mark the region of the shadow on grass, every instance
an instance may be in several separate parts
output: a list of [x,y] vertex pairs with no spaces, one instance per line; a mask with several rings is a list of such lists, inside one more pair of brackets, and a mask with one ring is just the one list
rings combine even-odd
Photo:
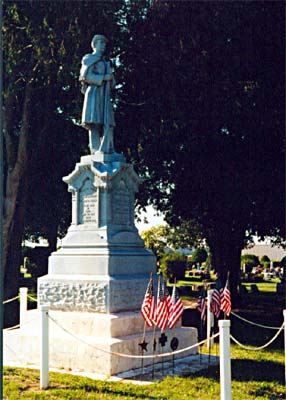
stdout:
[[[109,385],[105,387],[98,387],[97,385],[93,385],[85,384],[86,385],[81,385],[76,387],[77,390],[82,390],[87,393],[95,393],[104,395],[117,396],[121,396],[125,399],[129,398],[136,399],[161,400],[168,400],[168,398],[166,397],[162,397],[161,395],[149,397],[151,396],[148,394],[140,393],[141,389],[141,387],[136,387],[136,385],[132,385],[131,388],[126,387],[126,390],[124,390],[116,389],[116,385],[112,385],[113,387],[109,386]],[[138,391],[138,393],[135,392]]]
[[264,396],[263,397],[268,399],[269,400],[279,400],[279,399],[283,400],[283,399],[285,400],[285,393],[280,393],[273,394],[273,387],[267,384],[264,384],[263,386],[258,389],[250,393],[251,395],[255,396],[255,400],[258,396],[260,397]]
[[252,381],[271,382],[276,381],[280,383],[280,384],[284,384],[284,368],[282,364],[271,361],[240,360],[231,360],[232,370],[232,376],[234,380],[239,381]]
[[[248,360],[232,359],[231,362],[231,372],[232,380],[242,382],[249,382],[253,381],[269,383],[273,382],[277,382],[282,385],[284,385],[284,367],[281,363],[277,363],[272,361],[264,361]],[[202,376],[217,379],[219,379],[219,366],[215,367],[210,367],[208,370],[196,373],[195,376]]]

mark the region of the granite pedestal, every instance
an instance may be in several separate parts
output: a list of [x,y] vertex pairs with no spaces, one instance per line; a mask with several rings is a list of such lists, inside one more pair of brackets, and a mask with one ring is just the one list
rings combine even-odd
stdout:
[[[99,153],[82,157],[72,173],[64,178],[72,195],[72,222],[60,248],[49,257],[49,274],[38,279],[38,304],[47,304],[50,308],[50,363],[51,367],[77,369],[107,375],[111,375],[141,367],[141,359],[124,357],[117,354],[136,355],[141,354],[139,343],[142,339],[144,324],[140,311],[151,273],[156,274],[156,258],[150,251],[146,250],[134,224],[134,206],[135,196],[140,180],[131,165],[127,163],[122,155],[116,153],[108,154]],[[35,311],[28,311],[19,330],[4,333],[4,343],[7,349],[17,349],[17,354],[26,357],[27,362],[39,364],[39,313]],[[179,327],[167,334],[169,341],[163,349],[164,353],[171,351],[169,344],[172,337],[176,336],[179,341],[179,348],[183,348],[197,342],[197,329]],[[149,343],[146,354],[152,354],[153,330],[146,329],[145,339]],[[13,363],[13,354],[6,350],[3,361],[7,364]],[[196,348],[181,355],[184,357],[197,352]],[[151,364],[153,360],[147,359],[145,365]]]

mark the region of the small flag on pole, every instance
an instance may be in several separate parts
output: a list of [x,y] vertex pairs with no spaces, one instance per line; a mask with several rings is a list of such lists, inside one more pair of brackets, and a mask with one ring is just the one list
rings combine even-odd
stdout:
[[217,279],[216,282],[215,287],[213,291],[210,303],[210,311],[218,318],[220,314],[221,300],[221,283],[219,279]]
[[167,303],[168,311],[169,314],[172,306],[172,302],[170,294],[166,284],[166,282],[164,278],[161,278],[162,280],[163,287],[165,299]]
[[168,321],[169,309],[167,299],[167,295],[165,292],[165,286],[164,279],[160,277],[159,276],[158,283],[157,302],[156,323],[159,328],[163,331],[165,330]]
[[228,276],[225,287],[224,288],[222,292],[221,299],[221,305],[220,309],[228,316],[230,315],[231,311],[231,296],[229,288],[229,276]]
[[197,302],[197,308],[198,310],[201,314],[201,320],[204,322],[206,318],[206,293],[204,287],[201,291],[200,295]]
[[171,300],[171,304],[169,317],[168,326],[171,330],[174,327],[181,317],[184,309],[183,304],[179,296],[179,294],[175,284],[174,283],[173,290]]
[[148,327],[150,327],[156,324],[156,301],[155,301],[153,285],[152,274],[150,278],[150,279],[145,295],[141,308],[141,312],[142,316]]

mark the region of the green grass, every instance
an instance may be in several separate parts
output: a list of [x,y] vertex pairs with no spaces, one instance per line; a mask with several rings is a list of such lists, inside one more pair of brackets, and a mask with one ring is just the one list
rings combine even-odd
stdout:
[[[119,399],[182,400],[186,399],[191,400],[219,400],[220,393],[218,367],[213,367],[208,370],[189,377],[166,377],[160,382],[149,385],[136,385],[128,383],[99,381],[66,374],[50,373],[50,387],[43,391],[39,391],[39,372],[31,369],[4,368],[4,398],[11,400],[26,399],[104,399],[110,400]],[[234,400],[266,400],[283,399],[285,394],[284,381],[284,355],[282,350],[262,351],[245,351],[232,344],[231,348],[232,362],[232,391]]]
[[270,281],[261,282],[255,283],[257,282],[249,283],[243,283],[243,285],[248,289],[246,290],[250,291],[251,285],[255,284],[260,292],[263,292],[276,293],[276,286],[280,281],[280,279],[273,279]]
[[[244,282],[242,283],[247,289],[249,293],[251,289],[251,285],[256,285],[259,291],[262,292],[272,293],[276,293],[276,283],[280,283],[280,279],[276,278],[275,278],[268,281],[258,282]],[[185,280],[180,280],[176,282],[177,287],[186,286],[200,286],[204,284],[204,281],[199,278],[191,277],[193,278],[188,278]],[[174,284],[169,284],[172,285]]]

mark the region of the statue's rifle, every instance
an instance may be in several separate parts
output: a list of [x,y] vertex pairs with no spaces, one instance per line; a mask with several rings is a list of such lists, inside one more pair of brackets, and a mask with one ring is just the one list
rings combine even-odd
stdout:
[[[110,125],[110,108],[109,110],[110,104],[110,81],[106,81],[105,86],[105,91],[104,102],[105,100],[104,107],[104,137],[108,138],[108,136]],[[110,61],[106,62],[106,74],[110,75],[111,73]]]

